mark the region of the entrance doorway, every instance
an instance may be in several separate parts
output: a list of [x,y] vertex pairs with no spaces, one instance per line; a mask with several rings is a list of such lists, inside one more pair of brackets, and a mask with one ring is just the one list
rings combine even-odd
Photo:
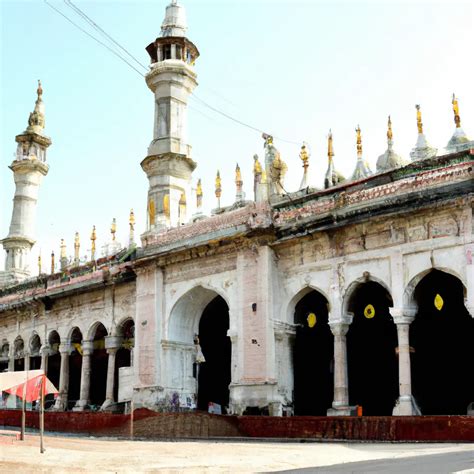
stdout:
[[415,288],[415,300],[418,306],[418,312],[410,328],[410,343],[415,351],[411,354],[412,370],[412,386],[413,394],[423,415],[466,415],[469,403],[474,402],[474,381],[472,365],[474,361],[474,320],[470,315],[464,305],[464,286],[459,279],[451,275],[434,269],[424,277]]
[[221,405],[223,414],[226,408],[229,404],[229,385],[231,381],[231,342],[227,334],[229,327],[229,309],[223,297],[217,296],[207,305],[202,314],[199,324],[199,341],[205,361],[199,364],[198,381],[198,409],[207,411],[209,402],[213,402]]
[[325,416],[332,403],[333,397],[334,375],[334,340],[328,322],[328,302],[322,294],[313,290],[302,298],[295,307],[294,322],[297,327],[293,351],[294,383],[294,415],[300,415]]
[[349,391],[349,399],[352,406],[357,405],[361,406],[364,415],[391,415],[399,394],[398,379],[398,358],[396,352],[398,342],[396,326],[389,312],[389,307],[393,306],[392,298],[386,289],[377,282],[370,281],[361,284],[355,289],[350,298],[348,309],[354,316],[347,335],[347,348]]

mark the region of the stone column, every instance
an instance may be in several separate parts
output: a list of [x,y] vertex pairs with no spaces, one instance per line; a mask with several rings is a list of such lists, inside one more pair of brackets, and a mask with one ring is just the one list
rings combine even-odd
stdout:
[[8,366],[8,370],[9,372],[13,372],[14,370],[14,360],[15,362],[14,353],[14,344],[11,344],[10,346]]
[[352,318],[348,318],[347,320],[329,323],[332,332],[334,336],[334,398],[332,406],[328,411],[328,416],[350,416],[348,376],[347,361],[347,346],[346,337]]
[[394,308],[390,310],[397,328],[398,342],[399,378],[399,398],[393,411],[393,415],[406,416],[410,416],[420,414],[412,397],[411,384],[411,363],[410,356],[409,329],[410,325],[413,320],[416,313],[416,309],[396,309]]
[[70,344],[68,343],[66,344],[60,344],[59,350],[61,357],[60,369],[59,388],[59,394],[55,404],[55,409],[63,411],[67,410],[68,400],[69,374],[69,364]]
[[105,339],[105,347],[107,351],[108,355],[107,377],[106,386],[106,398],[101,408],[103,410],[110,406],[114,404],[114,392],[115,370],[115,366],[116,354],[121,345],[121,337],[113,336],[106,336]]
[[29,371],[30,369],[30,354],[26,352],[24,354],[24,369],[25,371]]
[[50,346],[48,345],[43,345],[40,350],[41,358],[41,370],[43,370],[45,374],[47,374],[48,368],[48,358],[50,351]]
[[80,392],[80,398],[77,402],[73,410],[76,411],[83,411],[89,403],[90,387],[91,363],[91,358],[93,351],[93,341],[82,341],[82,352],[83,350],[82,359],[81,381]]

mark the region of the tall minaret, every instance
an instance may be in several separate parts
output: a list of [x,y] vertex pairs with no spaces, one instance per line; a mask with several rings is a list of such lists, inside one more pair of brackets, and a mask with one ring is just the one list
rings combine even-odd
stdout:
[[29,263],[29,254],[35,242],[36,207],[40,185],[43,177],[47,175],[49,168],[46,162],[46,150],[51,144],[51,140],[43,134],[45,124],[44,105],[42,99],[43,90],[38,80],[37,98],[34,110],[29,117],[27,130],[16,136],[17,148],[15,159],[9,167],[13,172],[16,186],[12,216],[8,236],[1,241],[6,252],[5,271],[0,274],[0,281],[6,282],[11,281],[20,281],[30,276]]
[[150,70],[146,76],[146,83],[155,96],[155,108],[153,140],[148,148],[148,156],[142,161],[141,165],[149,180],[148,203],[148,220],[147,231],[157,231],[186,222],[191,215],[183,215],[183,205],[180,212],[180,199],[183,203],[183,195],[187,202],[191,202],[191,175],[197,164],[191,159],[191,148],[187,141],[186,130],[188,97],[197,85],[194,64],[199,55],[196,46],[185,37],[187,26],[184,7],[177,4],[177,0],[173,0],[166,8],[166,15],[161,27],[161,36],[145,48],[151,57]]

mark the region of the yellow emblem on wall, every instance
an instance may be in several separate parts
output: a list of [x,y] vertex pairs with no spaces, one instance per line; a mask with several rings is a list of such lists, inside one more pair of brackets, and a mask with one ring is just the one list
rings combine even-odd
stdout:
[[440,294],[436,294],[435,298],[434,299],[434,304],[435,308],[440,312],[444,305],[444,301]]
[[373,305],[371,304],[369,304],[365,307],[364,312],[364,316],[368,319],[372,319],[375,315],[375,309]]
[[307,317],[307,320],[309,328],[313,328],[315,325],[317,321],[317,319],[315,313],[309,313]]

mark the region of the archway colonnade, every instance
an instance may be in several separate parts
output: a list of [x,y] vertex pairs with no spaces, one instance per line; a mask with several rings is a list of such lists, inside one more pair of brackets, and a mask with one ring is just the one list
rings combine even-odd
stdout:
[[22,336],[18,336],[12,345],[5,341],[0,348],[0,370],[17,371],[39,369],[45,370],[48,377],[59,390],[55,403],[53,397],[49,395],[48,406],[60,410],[106,409],[117,402],[119,376],[119,368],[133,366],[134,331],[135,327],[133,318],[127,318],[113,328],[110,335],[102,323],[96,322],[88,329],[84,336],[80,328],[76,326],[71,329],[66,337],[62,338],[56,330],[50,330],[42,345],[40,336],[34,332],[26,349]]

